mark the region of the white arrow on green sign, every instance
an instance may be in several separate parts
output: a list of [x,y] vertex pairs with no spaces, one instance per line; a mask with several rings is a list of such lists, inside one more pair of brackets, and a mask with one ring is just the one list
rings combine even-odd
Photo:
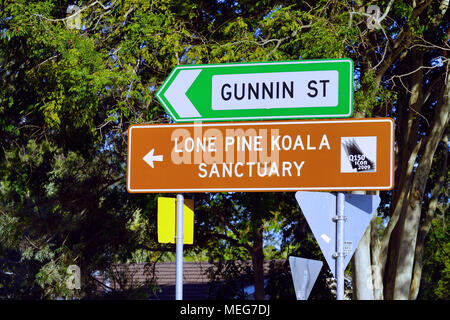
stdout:
[[157,98],[176,122],[245,120],[254,119],[332,118],[339,118],[350,117],[352,113],[352,101],[353,63],[351,59],[335,59],[333,60],[311,60],[276,62],[266,62],[200,65],[183,65],[175,67],[156,94]]

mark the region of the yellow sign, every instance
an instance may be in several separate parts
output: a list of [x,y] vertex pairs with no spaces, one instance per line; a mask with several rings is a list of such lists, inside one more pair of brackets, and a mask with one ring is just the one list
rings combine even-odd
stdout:
[[[158,197],[158,204],[157,226],[158,236],[158,243],[175,243],[176,227],[176,198]],[[194,200],[190,199],[184,199],[183,216],[183,244],[193,244],[194,216]]]

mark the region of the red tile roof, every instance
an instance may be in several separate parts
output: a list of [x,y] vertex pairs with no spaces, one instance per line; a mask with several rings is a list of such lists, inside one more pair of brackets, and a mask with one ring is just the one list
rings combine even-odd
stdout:
[[[176,266],[175,262],[160,262],[155,264],[145,263],[141,263],[118,265],[113,266],[109,280],[98,276],[98,280],[104,283],[114,291],[122,291],[140,288],[147,288],[150,295],[150,299],[167,300],[173,300],[175,297],[175,288]],[[217,264],[206,262],[183,262],[183,300],[201,300],[214,298],[211,289],[212,278],[217,282],[224,281],[220,273],[217,273],[218,269]],[[237,263],[240,274],[245,274],[244,269],[251,268],[251,261],[244,261]],[[268,273],[270,260],[264,263],[264,272]]]

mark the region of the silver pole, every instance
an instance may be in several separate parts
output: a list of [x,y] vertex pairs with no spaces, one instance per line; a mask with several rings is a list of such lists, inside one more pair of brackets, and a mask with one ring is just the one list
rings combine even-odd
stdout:
[[176,292],[175,296],[176,300],[183,300],[183,214],[184,198],[182,194],[177,194],[177,212],[176,216],[177,221],[176,226]]
[[336,240],[337,245],[336,260],[336,268],[337,292],[337,300],[344,300],[344,259],[345,255],[344,250],[344,226],[345,218],[344,214],[345,194],[342,192],[337,192],[337,209],[336,224],[337,224],[336,228],[337,233],[336,234],[337,239]]

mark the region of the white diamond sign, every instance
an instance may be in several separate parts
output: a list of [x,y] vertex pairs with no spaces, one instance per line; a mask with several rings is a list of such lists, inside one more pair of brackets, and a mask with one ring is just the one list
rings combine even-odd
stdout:
[[[334,256],[337,250],[336,243],[336,225],[334,218],[336,215],[337,200],[336,194],[332,193],[318,192],[310,192],[298,191],[295,196],[316,239],[335,278],[335,268],[336,264]],[[379,205],[381,199],[376,195],[367,195],[351,194],[345,193],[344,215],[346,218],[344,225],[344,268],[347,266],[375,212]]]

